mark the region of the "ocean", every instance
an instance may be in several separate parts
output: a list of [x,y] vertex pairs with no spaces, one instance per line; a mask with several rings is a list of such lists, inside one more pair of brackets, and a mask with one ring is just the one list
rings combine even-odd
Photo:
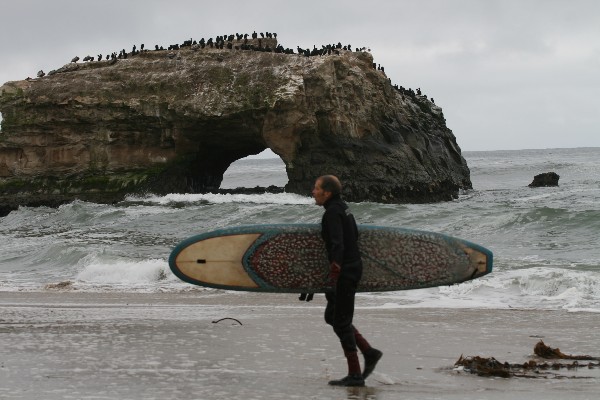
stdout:
[[[494,271],[486,277],[453,286],[406,291],[358,294],[364,307],[387,308],[461,308],[562,310],[600,312],[600,148],[463,152],[472,174],[473,190],[463,191],[456,200],[444,203],[391,205],[366,202],[350,204],[358,223],[402,227],[439,232],[477,243],[494,251]],[[182,282],[170,272],[167,261],[171,250],[181,241],[196,234],[228,226],[255,224],[290,223],[319,223],[323,209],[315,205],[308,192],[305,196],[282,193],[255,195],[182,194],[130,196],[118,204],[110,205],[76,201],[57,208],[21,208],[0,219],[0,292],[28,291],[161,293],[178,292],[200,296],[210,295],[215,289],[202,288]],[[278,159],[244,159],[233,164],[226,173],[222,188],[265,186],[284,186],[287,181],[283,162]],[[559,187],[528,188],[535,174],[551,171],[560,174]]]

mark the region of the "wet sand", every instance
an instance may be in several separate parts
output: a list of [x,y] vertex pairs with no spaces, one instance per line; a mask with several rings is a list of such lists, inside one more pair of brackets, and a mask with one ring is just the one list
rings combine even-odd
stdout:
[[343,377],[346,372],[345,360],[333,332],[322,320],[324,297],[317,295],[312,303],[299,302],[296,295],[206,291],[161,294],[81,293],[75,291],[26,293],[0,292],[0,398],[13,399],[361,399],[596,399],[600,390],[600,369],[555,370],[532,378],[499,378],[481,377],[453,368],[460,355],[494,357],[502,362],[519,363],[534,359],[533,347],[541,338],[550,347],[559,347],[564,353],[600,356],[600,314],[551,311],[456,309],[393,309],[371,308],[366,299],[358,298],[355,324],[372,344],[384,352],[383,358],[364,388],[336,388],[327,385],[328,380]]

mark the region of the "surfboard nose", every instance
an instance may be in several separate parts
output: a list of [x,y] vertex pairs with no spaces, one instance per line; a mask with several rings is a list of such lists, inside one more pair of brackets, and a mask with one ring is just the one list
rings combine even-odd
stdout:
[[492,253],[488,249],[468,247],[464,246],[463,249],[467,255],[470,261],[470,266],[473,272],[469,279],[474,279],[486,275],[492,271],[493,257]]

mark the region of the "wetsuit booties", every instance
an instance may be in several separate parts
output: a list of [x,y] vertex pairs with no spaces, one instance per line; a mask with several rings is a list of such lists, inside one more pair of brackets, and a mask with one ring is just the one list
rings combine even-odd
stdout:
[[365,364],[362,376],[365,381],[367,378],[373,371],[378,362],[382,357],[383,353],[379,350],[372,347],[365,338],[361,335],[359,331],[354,327],[354,333],[356,344],[363,354],[365,362]]
[[357,386],[364,386],[365,384],[363,377],[361,373],[359,360],[357,351],[344,351],[345,355],[347,359],[348,367],[348,375],[342,379],[329,381],[329,385],[338,386],[354,387]]
[[370,349],[363,354],[365,362],[365,366],[362,375],[363,379],[366,379],[374,370],[376,365],[381,358],[383,354],[381,351],[373,348]]

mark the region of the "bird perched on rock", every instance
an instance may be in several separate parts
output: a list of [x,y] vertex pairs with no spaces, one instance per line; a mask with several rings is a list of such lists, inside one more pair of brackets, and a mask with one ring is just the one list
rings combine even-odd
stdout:
[[38,70],[37,77],[40,78],[44,76],[45,76],[45,74],[43,70],[40,70],[39,72]]
[[76,63],[78,61],[79,61],[80,58],[77,56],[75,57],[71,60],[71,62]]

